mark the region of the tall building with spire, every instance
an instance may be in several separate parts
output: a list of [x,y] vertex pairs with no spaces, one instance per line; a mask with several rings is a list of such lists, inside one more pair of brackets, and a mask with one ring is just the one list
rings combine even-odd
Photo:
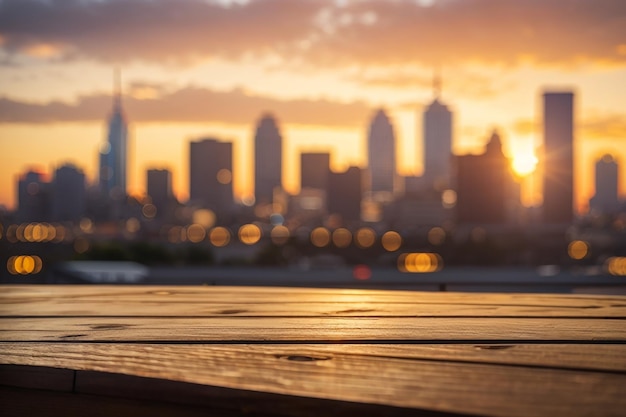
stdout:
[[254,141],[254,172],[255,198],[256,204],[272,204],[275,189],[282,188],[282,139],[276,119],[271,115],[265,114],[257,124]]
[[108,123],[108,133],[107,140],[103,145],[100,152],[100,160],[99,183],[101,191],[107,196],[116,198],[120,198],[126,195],[128,146],[127,139],[127,122],[122,110],[120,72],[116,69],[114,79],[113,108]]
[[396,154],[395,135],[393,125],[383,109],[379,109],[374,116],[369,126],[368,139],[368,165],[370,181],[369,191],[375,194],[383,192],[392,195],[394,191],[394,186],[396,174]]
[[434,99],[423,114],[424,165],[423,180],[424,187],[428,189],[436,189],[440,190],[452,186],[451,181],[452,176],[451,169],[452,147],[452,113],[445,104],[440,101],[441,89],[441,77],[436,73],[433,80]]

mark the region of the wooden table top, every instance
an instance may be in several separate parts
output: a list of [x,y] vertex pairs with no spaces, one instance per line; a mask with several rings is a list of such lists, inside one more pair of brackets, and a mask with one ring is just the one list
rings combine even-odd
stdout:
[[63,286],[0,286],[0,415],[45,415],[207,415],[293,415],[442,415],[545,416],[624,415],[626,411],[626,296],[450,293],[366,290],[245,287]]

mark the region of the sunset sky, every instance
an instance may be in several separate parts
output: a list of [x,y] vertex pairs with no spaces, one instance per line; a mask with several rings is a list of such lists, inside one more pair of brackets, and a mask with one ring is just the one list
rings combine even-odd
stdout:
[[[284,139],[284,180],[288,192],[298,192],[300,151],[325,150],[332,152],[331,163],[335,169],[366,165],[365,142],[368,122],[377,108],[384,107],[393,120],[398,140],[399,174],[420,174],[422,170],[422,111],[433,98],[432,73],[439,67],[443,82],[442,99],[454,113],[454,153],[480,152],[494,127],[499,130],[509,157],[528,158],[541,143],[541,95],[544,90],[575,90],[575,167],[577,206],[583,211],[593,191],[593,165],[605,152],[614,154],[620,165],[621,194],[626,194],[626,4],[622,0],[342,0],[0,0],[0,205],[15,208],[17,175],[33,167],[47,173],[69,161],[84,169],[90,183],[96,179],[98,151],[106,136],[106,121],[110,113],[114,67],[122,69],[123,104],[130,127],[129,191],[144,194],[147,168],[171,168],[175,192],[183,201],[188,197],[188,141],[208,136],[234,142],[234,194],[239,198],[252,194],[252,143],[256,121],[267,111],[277,116]],[[526,192],[524,201],[528,204],[538,200]]]

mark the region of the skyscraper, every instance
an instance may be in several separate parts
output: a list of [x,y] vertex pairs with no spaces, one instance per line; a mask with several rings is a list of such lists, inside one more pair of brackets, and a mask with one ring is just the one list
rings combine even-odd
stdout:
[[50,202],[50,184],[44,181],[44,177],[41,173],[31,170],[20,176],[18,184],[18,217],[20,221],[46,221],[50,220],[51,205]]
[[316,153],[301,153],[301,189],[308,188],[313,188],[326,190],[328,185],[328,179],[330,171],[330,154],[328,153],[314,152]]
[[218,215],[226,213],[232,208],[233,202],[232,172],[232,142],[221,142],[216,139],[209,138],[190,143],[189,165],[190,169],[189,182],[190,186],[189,190],[190,202],[215,211]]
[[166,169],[148,169],[146,175],[147,188],[147,193],[150,197],[152,202],[157,208],[157,215],[162,215],[165,213],[168,206],[173,197],[171,179],[171,172]]
[[590,207],[592,211],[599,213],[609,213],[616,210],[619,206],[618,187],[618,165],[612,155],[607,154],[597,161],[595,165],[595,193],[590,202]]
[[282,138],[276,121],[273,116],[266,114],[260,120],[257,125],[254,141],[254,173],[255,195],[256,204],[264,204],[273,203],[274,188],[282,188]]
[[328,210],[329,214],[335,214],[340,216],[343,225],[348,226],[352,224],[358,224],[361,218],[362,182],[362,170],[357,167],[351,166],[344,172],[331,172],[329,176],[328,197]]
[[447,106],[439,101],[440,91],[440,81],[438,77],[434,78],[434,93],[435,97],[433,101],[427,108],[423,115],[424,160],[423,185],[429,189],[434,188],[440,190],[452,186],[451,181],[452,115]]
[[52,217],[54,221],[72,221],[77,222],[84,216],[86,208],[86,191],[85,176],[83,172],[72,164],[67,164],[56,169],[53,183],[52,204]]
[[128,150],[127,137],[127,123],[122,110],[121,99],[121,92],[119,71],[115,71],[113,103],[113,109],[108,124],[108,133],[107,140],[102,147],[100,154],[100,165],[99,178],[100,188],[104,195],[109,197],[120,198],[126,195],[127,175],[127,154]]
[[574,96],[573,92],[550,92],[543,95],[544,110],[543,114],[544,140],[544,176],[543,199],[543,222],[550,224],[570,224],[573,220],[573,140],[574,118],[573,104]]
[[369,190],[373,193],[384,192],[392,195],[394,191],[394,185],[396,173],[395,140],[394,129],[389,119],[382,108],[375,114],[370,124],[368,135],[368,166],[370,177],[370,185]]

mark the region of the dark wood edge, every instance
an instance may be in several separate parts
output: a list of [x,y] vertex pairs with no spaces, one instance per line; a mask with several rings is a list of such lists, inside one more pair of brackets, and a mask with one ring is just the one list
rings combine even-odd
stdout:
[[413,416],[452,417],[461,415],[435,411],[395,407],[376,404],[360,403],[286,395],[228,388],[111,373],[13,365],[0,365],[0,412],[3,416],[22,415],[96,416],[100,415],[173,416],[215,415],[222,416],[293,416],[304,417],[357,415],[361,417],[376,416]]

